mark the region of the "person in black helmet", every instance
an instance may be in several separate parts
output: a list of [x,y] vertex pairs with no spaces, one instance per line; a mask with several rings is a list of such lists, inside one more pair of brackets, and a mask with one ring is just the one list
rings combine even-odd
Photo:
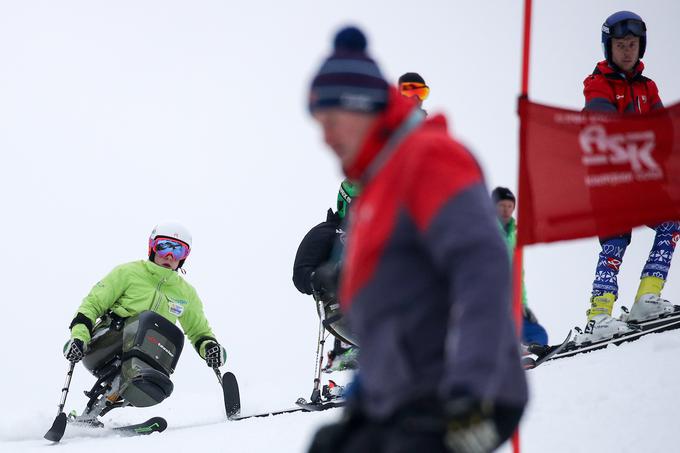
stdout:
[[[313,295],[315,299],[328,304],[337,304],[336,298],[337,290],[337,275],[334,271],[341,259],[346,235],[344,226],[352,200],[359,195],[359,186],[346,178],[340,185],[337,200],[337,211],[328,210],[326,220],[312,228],[305,236],[298,247],[293,268],[293,282],[297,289],[304,294]],[[356,361],[357,349],[344,338],[335,337],[333,349],[328,352],[326,365],[324,371],[331,371],[356,368]]]

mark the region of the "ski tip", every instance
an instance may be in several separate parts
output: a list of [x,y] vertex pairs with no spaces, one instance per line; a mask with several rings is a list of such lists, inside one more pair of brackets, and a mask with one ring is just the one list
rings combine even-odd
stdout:
[[67,418],[65,413],[61,412],[55,419],[52,426],[44,436],[45,439],[55,443],[60,441],[64,434],[67,422]]
[[147,422],[150,426],[156,424],[157,426],[156,431],[159,432],[164,432],[168,425],[166,420],[164,418],[160,417],[153,417]]
[[112,428],[112,431],[115,432],[124,437],[146,435],[163,432],[167,427],[167,423],[165,419],[161,417],[153,417],[142,423],[122,426]]

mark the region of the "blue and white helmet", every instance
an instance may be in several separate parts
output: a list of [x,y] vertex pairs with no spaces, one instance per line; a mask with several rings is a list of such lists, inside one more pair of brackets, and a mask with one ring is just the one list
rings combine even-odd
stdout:
[[601,39],[604,55],[608,62],[612,64],[612,53],[611,38],[622,38],[630,34],[640,38],[639,51],[638,59],[641,59],[644,55],[646,47],[646,25],[640,16],[630,11],[619,11],[608,17],[602,26],[601,32]]

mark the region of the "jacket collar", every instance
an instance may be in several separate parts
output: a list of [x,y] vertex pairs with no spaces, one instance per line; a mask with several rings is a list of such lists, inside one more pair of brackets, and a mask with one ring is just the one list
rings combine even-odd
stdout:
[[369,130],[365,140],[352,164],[343,168],[347,177],[353,180],[360,180],[371,163],[387,143],[390,138],[413,109],[418,108],[413,100],[401,96],[394,87],[389,87],[388,94],[388,101],[386,109],[378,115],[373,125]]
[[[364,142],[353,163],[343,168],[346,176],[351,179],[359,181],[367,178],[367,170],[372,169],[372,164],[394,135],[404,131],[403,126],[408,126],[407,122],[414,117],[414,113],[421,111],[420,107],[412,100],[401,95],[394,87],[390,87],[388,93],[388,103],[386,108],[376,119],[374,124],[370,129]],[[419,127],[447,131],[447,120],[442,114],[427,117],[426,121],[418,121]],[[407,136],[411,131],[406,127]],[[397,149],[399,141],[397,140]]]
[[144,260],[143,263],[146,270],[156,278],[164,278],[168,282],[174,282],[180,278],[177,272],[172,270],[156,264],[149,260]]
[[617,66],[612,63],[610,64],[607,60],[603,60],[598,63],[594,72],[594,74],[599,73],[603,75],[607,78],[611,78],[625,80],[627,79],[632,80],[642,76],[642,73],[644,69],[644,65],[642,61],[638,61],[629,75],[627,75],[622,71]]

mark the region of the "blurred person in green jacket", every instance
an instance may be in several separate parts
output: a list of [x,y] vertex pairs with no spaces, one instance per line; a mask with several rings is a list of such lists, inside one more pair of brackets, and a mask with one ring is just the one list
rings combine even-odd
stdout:
[[[513,216],[516,206],[516,200],[515,196],[511,190],[505,187],[496,187],[492,192],[492,199],[495,205],[502,234],[506,242],[511,260],[514,253],[516,244],[517,228],[517,223]],[[536,317],[527,305],[526,288],[524,282],[524,271],[522,268],[522,311],[523,315],[522,336],[522,344],[526,346],[534,344],[544,345],[548,345],[548,336],[544,327],[540,325]]]

